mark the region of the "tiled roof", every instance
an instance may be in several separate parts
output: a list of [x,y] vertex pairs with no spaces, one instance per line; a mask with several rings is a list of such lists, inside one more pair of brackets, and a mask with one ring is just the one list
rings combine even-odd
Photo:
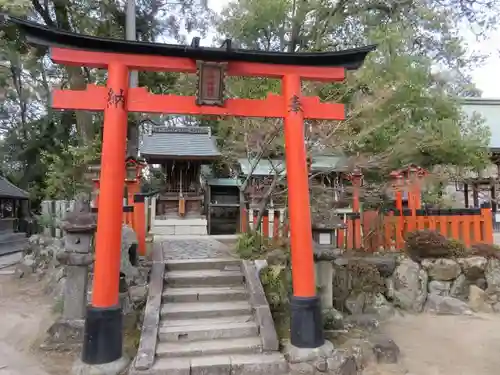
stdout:
[[212,158],[220,156],[220,152],[218,151],[214,137],[211,136],[211,132],[209,127],[159,127],[153,127],[151,132],[143,135],[139,149],[141,154],[144,158],[159,157],[201,157]]
[[[281,174],[285,174],[285,162],[281,160],[273,160],[261,159],[257,164],[253,170],[252,176],[270,176],[276,173]],[[253,161],[246,159],[242,158],[237,160],[241,169],[241,173],[246,176],[252,172]]]
[[[312,161],[311,170],[315,172],[319,172],[342,171],[347,169],[347,159],[341,156],[313,156]],[[276,171],[280,174],[286,174],[286,166],[284,161],[277,159],[271,160],[261,159],[258,163],[253,172],[253,176],[267,176],[274,175]],[[243,175],[247,175],[250,173],[252,165],[250,160],[244,159],[239,159],[238,161]]]
[[490,143],[490,147],[496,149],[500,149],[500,99],[484,98],[465,98],[462,102],[462,109],[465,113],[469,117],[476,113],[482,117],[485,121],[485,125],[489,127],[491,134]]
[[1,176],[0,177],[0,198],[8,198],[27,199],[29,198],[29,194],[25,191],[19,188],[13,184],[5,178]]

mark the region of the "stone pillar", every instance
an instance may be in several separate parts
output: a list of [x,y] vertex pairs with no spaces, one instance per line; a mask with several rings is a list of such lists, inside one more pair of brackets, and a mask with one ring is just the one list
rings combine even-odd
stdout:
[[42,346],[44,349],[71,350],[83,342],[83,332],[87,302],[87,291],[89,267],[93,261],[93,256],[91,251],[92,239],[96,229],[95,215],[90,212],[90,202],[81,200],[76,202],[74,210],[66,215],[61,227],[65,234],[65,250],[57,255],[57,259],[65,268],[66,280],[63,298],[63,309],[62,316],[49,328],[48,337]]
[[325,310],[333,308],[333,279],[334,275],[333,264],[331,261],[316,261],[316,284],[319,288],[319,296],[321,300],[321,306],[323,310]]

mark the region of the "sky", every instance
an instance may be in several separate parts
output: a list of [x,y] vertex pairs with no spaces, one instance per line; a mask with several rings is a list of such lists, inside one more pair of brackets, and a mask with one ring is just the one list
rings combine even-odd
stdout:
[[[486,40],[477,42],[472,33],[465,32],[464,35],[467,43],[476,51],[488,56],[482,66],[476,68],[472,73],[472,77],[475,84],[482,92],[482,96],[486,98],[496,98],[500,99],[500,81],[498,71],[500,67],[500,26],[496,31],[492,32]],[[230,0],[208,0],[208,6],[216,11],[220,11]]]

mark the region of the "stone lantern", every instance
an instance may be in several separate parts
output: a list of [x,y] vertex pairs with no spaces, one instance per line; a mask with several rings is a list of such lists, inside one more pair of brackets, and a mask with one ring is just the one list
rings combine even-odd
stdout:
[[332,216],[329,220],[322,222],[315,223],[312,227],[312,233],[313,239],[316,245],[320,246],[332,247],[337,248],[337,236],[338,230],[346,229],[346,225],[338,216]]
[[86,309],[89,266],[93,264],[93,255],[91,251],[93,236],[97,227],[95,215],[91,213],[89,202],[83,199],[75,201],[75,207],[73,211],[68,213],[61,224],[61,228],[65,233],[65,247],[63,252],[57,254],[57,259],[65,268],[66,280],[63,297],[63,310],[61,318],[48,330],[49,337],[44,346],[70,349],[83,342],[83,332]]

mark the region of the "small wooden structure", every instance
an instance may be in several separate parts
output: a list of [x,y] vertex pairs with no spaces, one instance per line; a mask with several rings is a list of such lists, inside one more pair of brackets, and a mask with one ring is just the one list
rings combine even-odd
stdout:
[[201,184],[200,169],[203,164],[208,164],[220,156],[214,139],[211,135],[210,127],[168,127],[154,126],[150,132],[143,136],[140,152],[150,165],[160,165],[165,177],[165,184],[157,199],[156,206],[156,215],[157,219],[201,217],[203,213],[204,192]]
[[28,216],[29,206],[29,194],[25,191],[19,188],[13,184],[4,177],[0,176],[0,230],[17,230],[17,224],[19,220]]
[[2,255],[25,250],[28,246],[28,242],[25,233],[15,233],[28,229],[23,227],[19,224],[26,221],[22,219],[28,218],[29,204],[29,194],[25,191],[19,188],[13,184],[4,177],[0,175],[0,251],[0,255]]

